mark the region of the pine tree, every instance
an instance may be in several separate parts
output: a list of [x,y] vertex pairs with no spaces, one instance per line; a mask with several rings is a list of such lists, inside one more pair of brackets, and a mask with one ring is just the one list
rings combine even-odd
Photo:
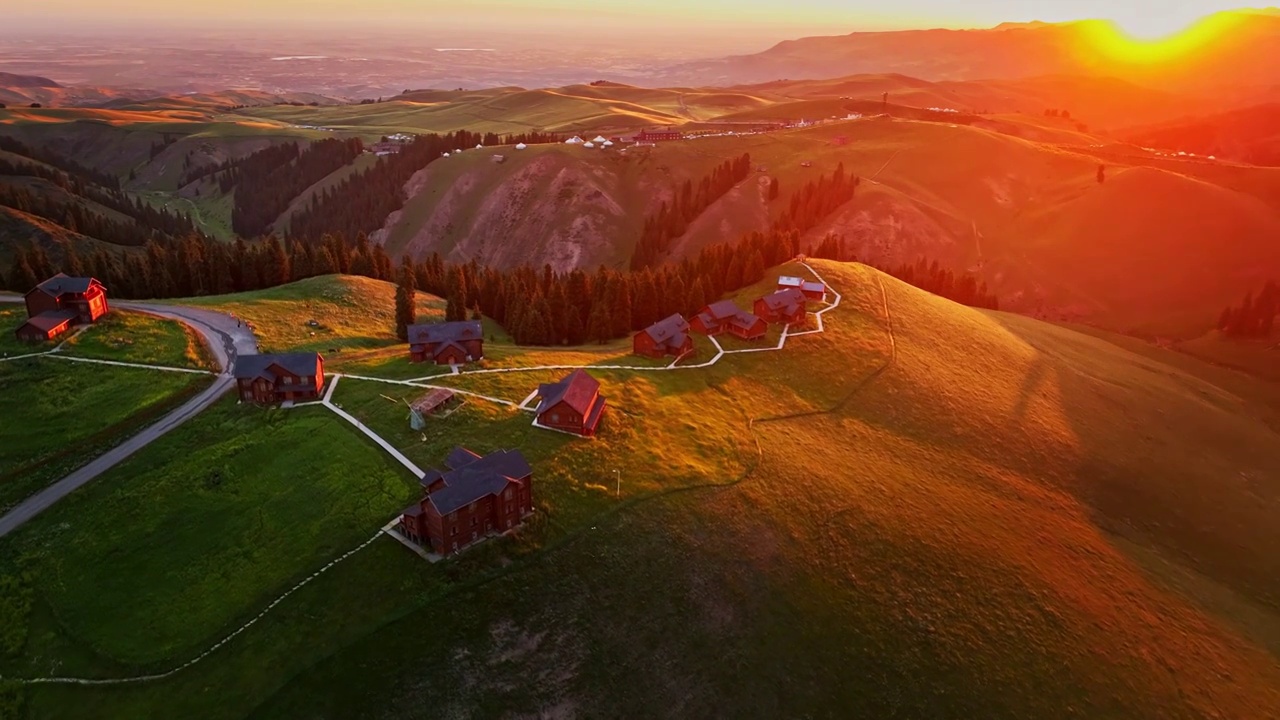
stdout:
[[708,304],[706,291],[704,287],[702,279],[698,277],[691,286],[685,306],[687,314],[693,314],[698,312]]
[[1105,183],[1106,177],[1106,170],[1105,165],[1099,164],[1097,171],[1097,182],[1101,184]]
[[606,343],[610,338],[610,316],[603,304],[596,304],[592,310],[588,324],[587,331],[587,339],[601,344]]
[[395,298],[395,328],[397,337],[402,341],[408,341],[408,326],[416,323],[415,294],[415,276],[412,265],[406,256],[405,261],[401,267]]
[[773,177],[770,182],[768,190],[768,200],[771,201],[775,200],[779,197],[780,193],[779,181],[778,181],[777,177]]
[[25,293],[33,288],[39,281],[28,259],[28,253],[19,250],[14,256],[8,279],[9,288],[15,291]]

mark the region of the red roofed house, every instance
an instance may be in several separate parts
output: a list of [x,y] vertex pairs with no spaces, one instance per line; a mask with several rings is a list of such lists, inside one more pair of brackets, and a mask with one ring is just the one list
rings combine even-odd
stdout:
[[580,368],[556,383],[540,384],[536,395],[541,399],[536,412],[539,425],[588,437],[594,435],[605,407],[605,398],[599,394],[599,383]]
[[679,357],[693,351],[693,342],[689,334],[689,325],[680,314],[674,314],[657,322],[635,335],[633,339],[633,350],[635,354],[653,358],[661,358],[667,355]]
[[646,129],[641,131],[633,136],[635,142],[659,142],[680,140],[682,136],[679,130],[667,128],[661,129]]
[[517,450],[502,450],[483,457],[458,446],[445,458],[448,471],[428,470],[421,480],[423,495],[419,501],[404,510],[399,521],[399,530],[406,537],[440,555],[450,555],[492,534],[505,532],[520,525],[532,512],[532,470],[524,456]]
[[19,340],[30,341],[49,340],[64,332],[71,326],[93,323],[110,310],[105,288],[97,279],[86,277],[70,277],[59,273],[35,286],[24,297],[29,320],[18,328],[15,333]]
[[756,315],[768,322],[788,324],[800,323],[804,321],[806,313],[806,298],[800,290],[795,288],[789,288],[758,299],[754,302],[754,311]]
[[777,290],[784,290],[790,288],[798,289],[803,293],[806,298],[817,301],[821,301],[825,300],[826,288],[824,284],[820,282],[810,281],[805,281],[798,277],[780,276],[778,281]]
[[408,340],[410,344],[410,357],[412,362],[423,362],[429,359],[438,364],[454,365],[483,359],[483,328],[479,320],[410,325],[407,329]]
[[324,384],[323,359],[318,353],[289,353],[285,354],[263,354],[241,355],[236,359],[234,370],[240,400],[266,404],[319,399]]
[[707,335],[717,335],[726,331],[742,339],[753,340],[764,336],[769,328],[764,320],[751,313],[740,309],[731,300],[722,300],[707,306],[693,318],[690,324],[692,329]]

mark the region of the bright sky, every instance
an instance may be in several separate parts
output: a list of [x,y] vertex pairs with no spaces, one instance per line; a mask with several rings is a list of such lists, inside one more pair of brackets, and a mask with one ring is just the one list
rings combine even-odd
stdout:
[[251,24],[286,26],[293,23],[382,25],[398,29],[514,30],[520,27],[604,32],[640,36],[665,30],[686,36],[693,30],[776,40],[811,34],[842,34],[857,30],[939,27],[991,27],[1002,22],[1049,21],[1101,18],[1114,20],[1131,33],[1144,37],[1161,36],[1178,30],[1208,14],[1237,6],[1240,0],[971,0],[899,0],[872,2],[844,0],[220,0],[194,3],[154,0],[4,0],[11,28],[90,30],[115,25],[136,28],[156,24],[201,26]]

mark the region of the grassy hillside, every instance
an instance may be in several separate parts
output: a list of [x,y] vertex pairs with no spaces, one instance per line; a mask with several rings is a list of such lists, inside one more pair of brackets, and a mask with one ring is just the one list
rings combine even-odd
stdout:
[[[1117,329],[1190,337],[1204,332],[1241,283],[1257,282],[1263,268],[1280,264],[1280,246],[1268,240],[1280,234],[1280,171],[1152,154],[1138,148],[1116,149],[1047,117],[985,116],[968,125],[939,121],[874,118],[764,134],[698,138],[624,153],[567,146],[534,146],[520,153],[507,148],[465,153],[432,164],[408,183],[406,209],[390,218],[380,235],[390,253],[407,251],[419,257],[435,251],[460,262],[474,258],[500,266],[550,263],[557,268],[624,263],[646,217],[686,179],[697,181],[715,164],[747,152],[763,170],[709,209],[674,246],[681,255],[767,227],[796,190],[843,165],[865,180],[857,197],[808,234],[804,242],[816,244],[828,233],[843,234],[858,257],[889,266],[931,257],[958,271],[976,271],[1011,308],[1055,318],[1077,318]],[[782,196],[767,207],[758,193],[761,178],[778,178]],[[1108,165],[1106,184],[1095,181],[1099,163]],[[493,152],[507,155],[503,164],[492,163]]]
[[[253,329],[264,352],[309,351],[327,352],[376,347],[395,343],[394,284],[356,276],[329,275],[311,278],[265,290],[225,295],[171,300],[176,304],[213,308],[245,320]],[[419,318],[443,318],[444,300],[420,292],[417,297]]]
[[[1258,382],[1233,373],[1231,384],[1080,333],[1016,316],[961,308],[859,266],[820,262],[815,265],[846,296],[821,335],[794,338],[783,352],[730,356],[712,368],[664,373],[599,372],[611,406],[596,442],[530,429],[527,417],[476,401],[419,434],[409,431],[397,397],[410,389],[343,379],[334,398],[418,462],[433,462],[451,444],[523,448],[535,464],[536,520],[511,540],[486,543],[455,561],[429,566],[391,541],[377,542],[286,599],[272,614],[201,663],[160,682],[116,687],[38,686],[23,695],[29,717],[57,715],[91,704],[103,718],[166,712],[214,717],[504,716],[519,709],[568,716],[1058,717],[1119,718],[1271,717],[1280,712],[1280,535],[1271,516],[1280,491],[1280,436],[1251,399]],[[148,496],[182,498],[146,504],[157,536],[188,538],[174,518],[214,512],[249,461],[257,484],[288,488],[294,461],[315,461],[314,451],[201,462],[195,457],[228,457],[231,444],[295,447],[287,427],[326,432],[313,416],[227,406],[175,432],[163,453],[139,454],[133,480],[96,485],[81,505],[60,507],[0,545],[7,573],[24,554],[35,588],[30,635],[7,675],[37,673],[56,658],[59,670],[104,676],[179,663],[252,616],[297,579],[326,561],[316,538],[361,539],[347,515],[315,524],[308,509],[213,515],[221,530],[199,544],[168,541],[165,552],[133,554],[125,572],[96,584],[95,596],[46,581],[48,564],[104,566],[98,545],[53,542],[60,511],[83,512],[134,547],[150,532],[131,522],[104,524]],[[232,592],[205,594],[180,626],[160,611],[148,578],[210,564],[240,548]],[[543,372],[454,377],[450,382],[520,400]],[[212,463],[224,484],[169,494],[160,476],[210,475]],[[265,552],[287,533],[289,518],[304,518],[299,553]],[[149,637],[122,630],[140,622],[157,629]],[[614,468],[621,471],[622,500],[614,500]],[[204,687],[224,688],[214,703]],[[367,472],[343,473],[362,484]]]
[[0,508],[5,510],[96,457],[208,385],[208,376],[82,363],[39,357],[0,363],[0,414],[7,418],[21,418],[21,422],[5,422],[0,428]]
[[116,361],[210,370],[218,370],[217,365],[200,335],[182,323],[139,312],[114,310],[93,325],[67,339],[63,351],[65,355]]
[[549,89],[498,88],[479,91],[420,91],[398,96],[376,104],[317,108],[281,106],[243,110],[243,114],[296,125],[319,125],[339,130],[377,135],[397,132],[442,133],[462,129],[503,134],[537,129],[554,132],[594,132],[706,120],[737,110],[766,105],[770,100],[744,93],[714,89],[648,89],[616,84],[597,86],[579,85]]

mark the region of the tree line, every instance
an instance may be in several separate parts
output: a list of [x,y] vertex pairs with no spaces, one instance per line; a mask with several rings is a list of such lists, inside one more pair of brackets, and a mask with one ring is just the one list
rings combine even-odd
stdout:
[[74,177],[111,190],[120,190],[120,179],[114,175],[88,167],[54,152],[29,146],[13,138],[0,136],[0,150],[16,154],[59,169]]
[[996,294],[989,289],[984,281],[969,273],[956,273],[940,266],[937,260],[918,259],[915,263],[903,263],[896,265],[879,265],[859,259],[855,250],[848,245],[842,236],[829,234],[816,246],[808,247],[804,252],[811,257],[850,262],[862,262],[920,289],[964,305],[995,310],[999,310],[999,300]]
[[725,195],[736,185],[748,177],[751,171],[751,161],[749,153],[727,161],[713,169],[711,173],[703,177],[695,189],[691,180],[687,179],[669,203],[664,201],[656,213],[646,217],[641,235],[637,242],[631,258],[631,269],[635,270],[658,265],[669,250],[673,240],[683,235],[691,222],[699,216],[713,203]]
[[737,242],[708,246],[692,259],[627,272],[601,267],[593,272],[577,269],[559,274],[547,266],[539,270],[529,267],[502,270],[471,264],[446,264],[437,253],[418,264],[404,258],[399,273],[398,334],[411,321],[406,300],[416,288],[446,298],[446,320],[458,320],[483,315],[494,319],[521,345],[576,345],[624,337],[676,312],[690,316],[721,296],[764,279],[765,270],[792,257],[799,238],[791,234],[774,232],[749,234]]
[[860,177],[847,176],[843,163],[840,163],[830,177],[825,174],[821,175],[817,181],[811,181],[792,194],[786,207],[782,214],[774,223],[774,229],[781,231],[795,230],[802,234],[807,232],[818,226],[822,221],[842,205],[853,200],[855,193],[861,182]]
[[1280,313],[1280,288],[1275,281],[1268,281],[1256,295],[1251,290],[1246,294],[1241,304],[1225,308],[1219,319],[1217,328],[1228,336],[1246,338],[1265,338],[1270,336],[1274,328],[1277,314]]
[[[256,237],[264,234],[295,198],[316,182],[353,161],[363,152],[363,143],[357,138],[344,140],[330,138],[311,143],[303,149],[293,142],[263,150],[249,157],[244,163],[225,172],[236,185],[232,211],[232,229],[242,237]],[[265,162],[255,162],[254,158],[262,153],[266,155]]]

